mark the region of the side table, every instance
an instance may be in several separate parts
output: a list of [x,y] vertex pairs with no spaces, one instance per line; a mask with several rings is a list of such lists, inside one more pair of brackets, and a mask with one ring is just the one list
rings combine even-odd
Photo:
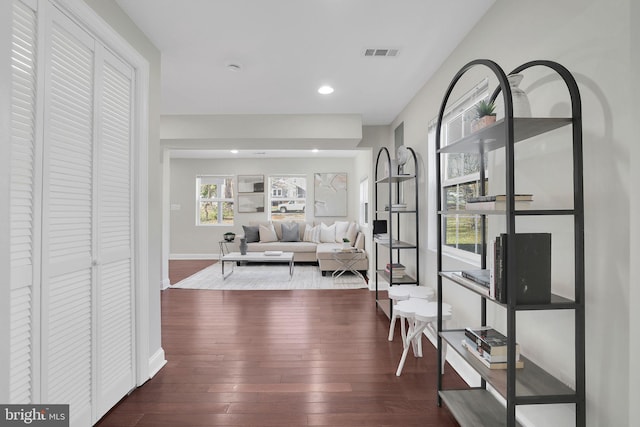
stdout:
[[331,274],[334,279],[338,278],[348,271],[365,281],[363,275],[358,271],[353,268],[356,263],[366,257],[364,250],[358,249],[348,250],[334,249],[332,254],[339,267]]

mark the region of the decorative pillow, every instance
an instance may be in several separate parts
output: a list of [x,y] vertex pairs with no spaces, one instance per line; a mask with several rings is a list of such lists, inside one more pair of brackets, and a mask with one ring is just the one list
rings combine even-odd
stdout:
[[327,243],[336,241],[336,237],[335,230],[336,229],[335,224],[328,226],[321,222],[320,227],[320,242]]
[[335,221],[335,241],[341,243],[343,242],[343,238],[347,237],[346,234],[349,226],[349,222],[347,221]]
[[259,226],[247,226],[243,225],[243,228],[245,236],[247,243],[257,242],[260,241]]
[[354,246],[356,238],[357,238],[358,234],[358,226],[355,222],[351,222],[346,233],[345,237],[347,237],[351,243],[352,246]]
[[277,242],[278,240],[274,227],[271,225],[266,226],[264,225],[260,225],[259,228],[260,243],[271,242]]
[[320,227],[321,226],[314,226],[308,225],[306,226],[304,236],[302,241],[316,243],[320,243],[319,239]]
[[300,241],[299,230],[299,224],[294,222],[288,223],[282,223],[281,227],[282,231],[282,236],[281,241],[286,242],[296,242]]

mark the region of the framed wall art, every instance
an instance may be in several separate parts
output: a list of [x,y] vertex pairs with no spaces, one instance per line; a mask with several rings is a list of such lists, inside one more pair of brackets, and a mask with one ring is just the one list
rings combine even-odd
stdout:
[[238,175],[238,193],[264,193],[264,175]]
[[347,216],[347,173],[314,173],[314,215],[317,217],[342,217]]

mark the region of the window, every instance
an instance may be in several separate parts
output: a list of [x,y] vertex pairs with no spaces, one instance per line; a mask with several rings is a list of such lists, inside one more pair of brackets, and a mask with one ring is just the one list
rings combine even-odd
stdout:
[[[443,201],[446,205],[446,210],[464,210],[467,198],[481,194],[480,181],[480,172],[481,164],[485,164],[485,191],[488,185],[486,166],[488,161],[485,155],[484,163],[478,154],[448,154],[442,157],[442,168],[443,173],[442,186]],[[443,242],[448,252],[462,256],[473,257],[481,253],[482,233],[482,224],[480,215],[449,215],[443,217]],[[451,110],[445,113],[441,133],[441,145],[444,146],[461,138],[471,133],[471,122],[475,117],[475,105],[482,100],[487,98],[488,82],[485,78],[479,85],[456,102]],[[435,122],[430,132],[430,137],[435,138]]]
[[196,225],[233,225],[234,215],[234,197],[233,176],[197,176],[197,216]]
[[306,209],[306,176],[269,176],[270,200],[270,220],[304,220]]
[[367,226],[369,222],[368,216],[369,214],[369,189],[368,178],[363,178],[360,183],[360,203],[359,222],[361,226]]

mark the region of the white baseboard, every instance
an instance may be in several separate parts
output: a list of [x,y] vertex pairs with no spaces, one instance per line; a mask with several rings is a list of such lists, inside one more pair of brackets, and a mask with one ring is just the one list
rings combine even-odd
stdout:
[[169,260],[219,260],[219,254],[217,253],[214,254],[208,253],[206,254],[169,254]]
[[153,378],[167,362],[165,358],[165,352],[161,346],[155,353],[155,354],[150,357],[149,362],[149,378]]

